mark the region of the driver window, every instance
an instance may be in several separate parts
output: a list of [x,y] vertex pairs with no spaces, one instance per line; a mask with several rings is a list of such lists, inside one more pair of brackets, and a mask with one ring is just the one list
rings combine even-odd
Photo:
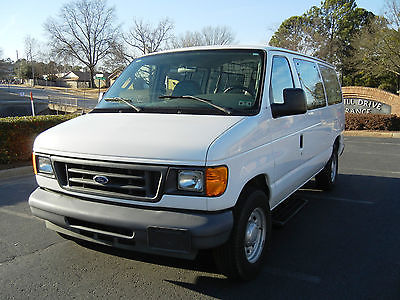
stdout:
[[274,56],[272,62],[271,82],[270,87],[270,99],[271,103],[284,103],[283,96],[283,90],[286,88],[293,88],[294,86],[293,79],[291,71],[288,60],[283,56]]

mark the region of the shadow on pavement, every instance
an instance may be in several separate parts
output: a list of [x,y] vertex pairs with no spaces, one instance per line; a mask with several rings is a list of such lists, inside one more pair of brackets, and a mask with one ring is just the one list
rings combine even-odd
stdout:
[[35,180],[33,173],[32,175],[26,175],[26,176],[7,179],[0,179],[0,207],[5,206],[12,206],[19,203],[24,202],[28,202],[29,195],[37,188],[37,184]]
[[206,273],[198,275],[193,283],[165,278],[165,282],[194,291],[202,295],[221,298],[269,297],[291,299],[297,298],[318,299],[330,295],[337,299],[344,298],[390,298],[398,294],[399,268],[398,251],[400,244],[398,236],[400,229],[400,201],[396,201],[400,192],[400,178],[394,178],[340,174],[338,180],[338,187],[329,193],[316,190],[313,182],[307,183],[298,193],[305,198],[309,197],[309,203],[280,230],[272,230],[272,245],[261,273],[254,281],[242,283],[233,282],[220,275],[214,263],[211,251],[204,251],[193,261],[170,258],[119,250],[87,243],[80,243],[91,249],[112,255],[143,262]]

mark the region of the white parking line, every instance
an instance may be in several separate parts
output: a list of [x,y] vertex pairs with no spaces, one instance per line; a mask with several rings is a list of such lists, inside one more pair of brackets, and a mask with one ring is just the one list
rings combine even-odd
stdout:
[[353,171],[370,172],[378,173],[389,174],[400,174],[400,171],[391,171],[381,170],[373,169],[375,170],[369,169],[351,168],[340,167],[340,170],[343,171],[347,170],[348,171],[355,172]]
[[[322,190],[311,188],[304,188],[304,187],[299,190],[299,197],[314,199],[318,200],[323,199],[331,200],[336,201],[340,201],[352,203],[361,204],[371,205],[375,204],[374,202],[361,200],[356,200],[347,198],[337,197],[328,196],[323,194],[320,194]],[[318,193],[318,195],[316,194],[314,193]]]
[[336,201],[347,202],[357,204],[370,205],[374,205],[375,203],[370,201],[358,200],[351,199],[338,197],[334,197],[323,195],[320,196],[314,195],[305,194],[304,197],[305,199],[309,198],[314,199],[329,200]]
[[399,143],[395,143],[379,142],[362,142],[349,140],[345,139],[345,143],[348,144],[346,143],[353,144],[369,144],[386,145],[393,145],[400,146],[400,144]]
[[[380,155],[380,153],[376,152],[370,152],[354,151],[355,152],[351,151],[346,151],[346,153],[360,154],[371,155]],[[383,155],[388,156],[400,156],[400,154],[398,153],[386,153]]]
[[0,212],[3,213],[10,215],[17,216],[23,218],[29,219],[38,220],[35,216],[27,214],[14,211],[2,208],[0,208]]
[[272,275],[290,278],[299,280],[309,282],[316,284],[318,284],[321,282],[321,278],[317,276],[307,274],[298,272],[283,270],[279,268],[267,267],[266,267],[262,270]]
[[349,203],[362,204],[371,205],[375,204],[375,203],[371,201],[357,200],[349,199],[345,198],[333,197],[324,197],[324,199],[326,199],[336,201],[351,202]]

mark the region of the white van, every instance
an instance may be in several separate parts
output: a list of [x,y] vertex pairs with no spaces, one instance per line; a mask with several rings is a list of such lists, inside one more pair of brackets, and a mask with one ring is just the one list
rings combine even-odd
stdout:
[[61,124],[39,135],[34,144],[34,164],[38,188],[30,195],[29,202],[33,214],[45,220],[47,227],[67,236],[115,247],[193,259],[199,250],[213,248],[217,266],[230,278],[250,279],[259,272],[271,235],[271,212],[283,201],[313,177],[322,189],[330,189],[336,181],[339,155],[343,151],[344,109],[340,86],[334,68],[326,62],[288,50],[266,47],[224,47],[182,49],[157,53],[135,59],[119,77],[91,113]]

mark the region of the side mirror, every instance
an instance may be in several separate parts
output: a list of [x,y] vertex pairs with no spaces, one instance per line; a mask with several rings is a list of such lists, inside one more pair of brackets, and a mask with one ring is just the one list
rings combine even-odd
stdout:
[[283,95],[284,103],[272,103],[271,106],[272,114],[274,118],[292,115],[302,114],[306,113],[307,109],[306,95],[303,89],[297,88],[287,88],[283,90]]

